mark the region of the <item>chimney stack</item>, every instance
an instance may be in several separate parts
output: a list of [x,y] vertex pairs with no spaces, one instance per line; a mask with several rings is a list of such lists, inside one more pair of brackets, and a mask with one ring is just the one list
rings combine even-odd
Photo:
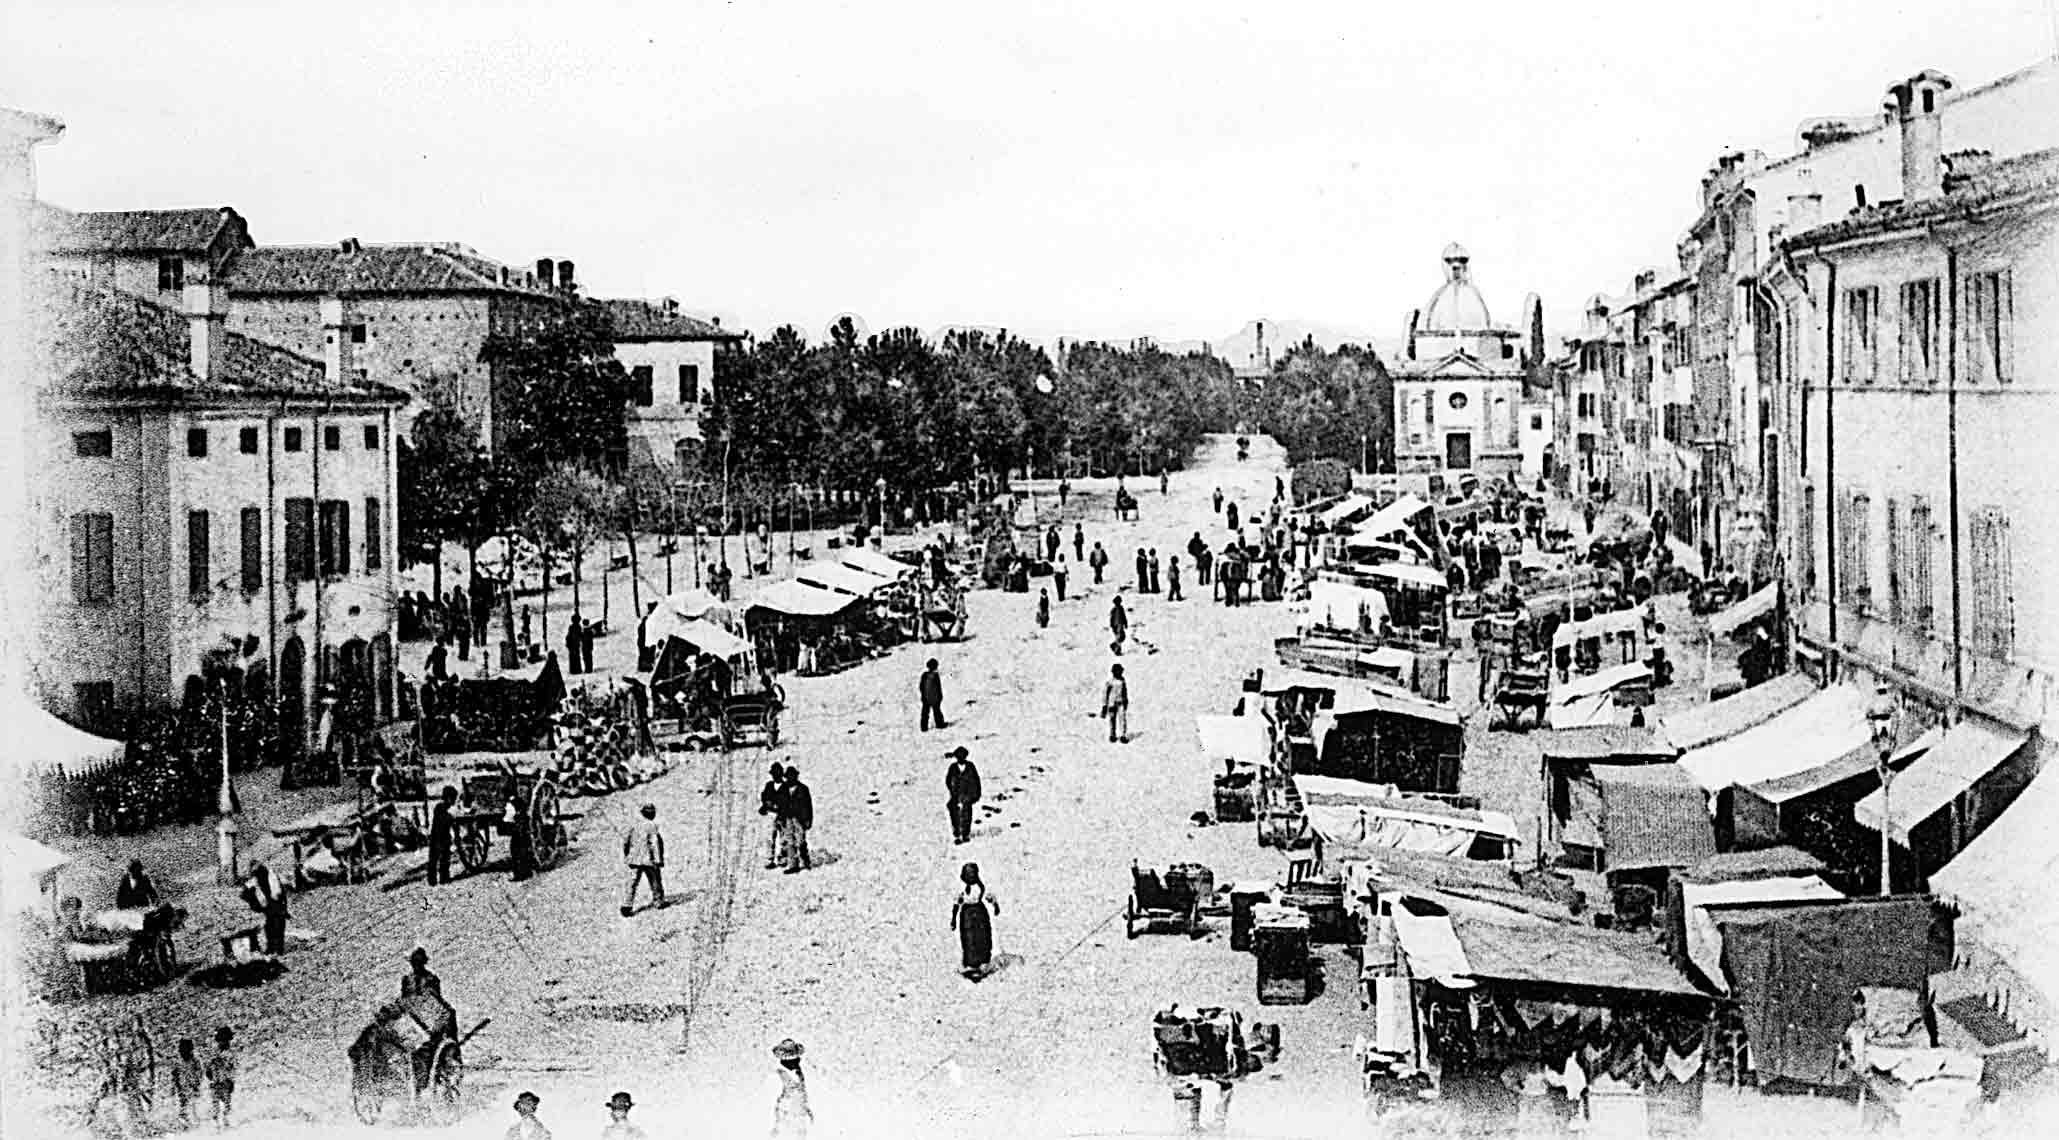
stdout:
[[553,288],[554,274],[552,259],[540,258],[535,262],[536,282],[539,287],[547,290]]
[[183,298],[190,332],[189,363],[191,372],[201,380],[211,380],[225,344],[229,300],[227,287],[217,284],[189,284],[184,287]]
[[1792,235],[1813,228],[1820,222],[1822,197],[1814,193],[1790,194],[1787,199],[1787,214],[1786,231]]
[[1889,88],[1889,99],[1900,125],[1901,149],[1902,200],[1914,202],[1938,197],[1943,191],[1941,113],[1944,93],[1953,86],[1950,78],[1934,70],[1926,69]]
[[340,297],[330,296],[318,301],[324,335],[324,366],[327,381],[331,384],[347,383],[353,378],[354,360],[354,349],[344,301]]
[[574,263],[568,260],[558,260],[557,265],[557,288],[569,293],[575,290]]

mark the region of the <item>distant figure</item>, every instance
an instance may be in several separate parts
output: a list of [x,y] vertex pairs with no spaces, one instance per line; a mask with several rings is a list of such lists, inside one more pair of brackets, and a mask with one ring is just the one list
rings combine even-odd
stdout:
[[447,619],[456,632],[459,660],[468,660],[472,637],[472,625],[467,598],[462,586],[453,586],[448,604]]
[[454,812],[458,799],[458,789],[446,785],[432,811],[429,832],[429,847],[427,877],[429,885],[442,885],[451,882],[451,866],[454,844]]
[[1076,523],[1072,541],[1074,552],[1074,562],[1085,562],[1085,539],[1082,524]]
[[1221,514],[1223,509],[1224,499],[1221,489],[1218,487],[1213,490],[1212,500],[1214,513]]
[[551,1133],[535,1115],[540,1103],[540,1098],[534,1092],[524,1091],[518,1095],[513,1106],[518,1119],[505,1133],[505,1140],[551,1140]]
[[1053,564],[1053,578],[1058,601],[1065,601],[1067,596],[1067,583],[1069,567],[1062,551],[1056,558]]
[[1166,470],[1161,469],[1159,480],[1161,491],[1161,495],[1164,496],[1169,493],[1169,477]]
[[784,794],[785,780],[785,766],[776,762],[771,765],[768,780],[761,790],[758,814],[768,818],[768,857],[764,868],[772,869],[780,865],[782,860],[781,842],[782,836],[779,826],[781,801]]
[[780,818],[785,830],[783,846],[786,863],[784,873],[793,874],[812,867],[812,859],[808,850],[807,833],[812,827],[813,816],[811,791],[801,780],[797,765],[787,765],[785,777],[785,785],[780,802]]
[[947,807],[955,844],[970,842],[973,809],[983,795],[979,771],[969,759],[968,750],[961,745],[946,754],[953,761],[947,768],[945,779],[947,794]]
[[1070,489],[1069,479],[1061,478],[1058,487],[1058,494],[1060,501],[1061,509],[1064,508],[1069,497]]
[[1169,559],[1167,570],[1169,583],[1167,594],[1167,601],[1176,601],[1183,600],[1181,585],[1180,561],[1176,555]]
[[806,1140],[812,1119],[806,1080],[800,1064],[805,1048],[790,1038],[780,1042],[771,1050],[780,1067],[777,1072],[776,1098],[773,1107],[772,1140]]
[[445,638],[439,634],[434,645],[427,656],[425,667],[425,671],[429,680],[439,682],[448,680],[450,675],[448,671],[448,650]]
[[1113,652],[1119,656],[1126,637],[1129,624],[1128,617],[1119,594],[1112,601],[1109,620],[1111,632],[1113,636]]
[[1050,619],[1051,600],[1048,589],[1040,588],[1036,611],[1036,622],[1039,629],[1048,627]]
[[180,1038],[177,1047],[177,1057],[172,1066],[171,1082],[178,1104],[178,1121],[181,1129],[191,1129],[196,1123],[195,1106],[199,1100],[203,1081],[202,1066],[197,1057],[195,1042],[190,1038]]
[[631,873],[627,893],[619,912],[626,918],[635,914],[635,900],[639,886],[648,879],[654,904],[662,908],[667,901],[661,873],[665,862],[663,837],[655,821],[657,812],[654,804],[646,803],[640,809],[641,819],[630,826],[623,840],[623,854]]
[[1094,584],[1098,585],[1104,582],[1104,571],[1109,561],[1108,555],[1098,541],[1093,546],[1091,554],[1086,558],[1092,572]]
[[402,978],[399,995],[403,998],[426,995],[442,998],[440,978],[428,969],[429,955],[423,947],[416,947],[409,957],[410,971]]
[[581,634],[582,618],[576,613],[569,617],[565,637],[565,664],[569,672],[576,675],[583,672],[583,655],[581,647]]
[[928,731],[933,718],[938,729],[948,728],[942,709],[943,691],[938,661],[932,657],[926,663],[925,669],[919,678],[920,720],[920,731]]
[[226,1024],[216,1030],[216,1052],[205,1062],[204,1073],[210,1092],[210,1117],[218,1128],[225,1130],[230,1126],[234,1091],[238,1073],[238,1057],[233,1045],[234,1031]]
[[629,1114],[634,1105],[631,1095],[625,1091],[617,1091],[606,1104],[611,1120],[601,1133],[601,1140],[645,1140],[646,1132],[629,1121]]
[[132,860],[117,887],[115,894],[115,905],[117,909],[147,909],[158,906],[161,901],[158,890],[145,870],[141,860]]
[[1139,547],[1135,553],[1136,587],[1139,594],[1145,594],[1151,592],[1147,557],[1144,548]]
[[1147,575],[1149,583],[1149,591],[1154,594],[1162,592],[1161,569],[1161,564],[1155,548],[1150,548],[1147,553]]
[[1239,516],[1236,504],[1232,502],[1225,505],[1224,513],[1227,529],[1233,532],[1238,531],[1239,527],[1238,522]]
[[1102,713],[1108,722],[1110,742],[1129,743],[1128,720],[1129,696],[1122,664],[1113,664],[1111,668],[1111,676],[1105,686]]
[[970,980],[979,981],[990,972],[993,942],[992,919],[998,912],[998,905],[981,880],[977,864],[968,862],[960,870],[962,889],[954,904],[951,925],[958,932],[961,949],[961,972]]

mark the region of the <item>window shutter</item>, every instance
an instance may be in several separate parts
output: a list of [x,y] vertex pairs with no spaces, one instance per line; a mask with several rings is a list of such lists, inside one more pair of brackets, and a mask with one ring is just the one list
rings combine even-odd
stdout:
[[72,573],[72,587],[75,602],[88,602],[92,600],[91,573],[92,569],[91,554],[92,547],[91,516],[86,514],[75,514],[71,520]]
[[212,593],[210,516],[208,511],[188,511],[189,594],[196,599],[203,599]]
[[263,521],[262,511],[256,507],[245,507],[240,512],[240,539],[241,585],[244,592],[254,593],[262,589],[264,570]]

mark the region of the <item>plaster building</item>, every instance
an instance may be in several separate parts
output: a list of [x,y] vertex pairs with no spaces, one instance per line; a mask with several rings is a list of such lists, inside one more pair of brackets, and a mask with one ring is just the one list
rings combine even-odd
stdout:
[[31,636],[29,615],[34,606],[24,587],[31,553],[26,538],[29,414],[34,359],[18,330],[27,327],[29,291],[39,258],[32,250],[37,212],[35,147],[58,140],[65,128],[58,119],[0,106],[0,430],[6,433],[0,440],[0,673],[0,685],[19,687],[18,667]]
[[382,718],[393,714],[396,580],[394,424],[405,393],[348,377],[353,373],[349,337],[338,338],[324,362],[227,331],[228,293],[220,284],[187,283],[179,307],[56,274],[47,282],[31,322],[40,377],[30,455],[38,476],[30,488],[38,653],[31,679],[45,705],[81,725],[109,729],[122,715],[176,705],[190,678],[233,668],[253,693],[277,694],[286,733],[311,731],[318,685],[327,682],[366,698]]
[[1597,294],[1585,304],[1581,330],[1563,339],[1566,353],[1554,371],[1555,405],[1558,411],[1555,454],[1564,458],[1556,469],[1557,485],[1571,495],[1614,499],[1619,451],[1619,405],[1626,382],[1629,348],[1621,320],[1610,298]]
[[598,301],[613,325],[616,357],[628,374],[630,394],[627,429],[630,465],[650,467],[669,478],[693,467],[703,440],[702,419],[714,407],[717,362],[722,351],[743,339],[741,335],[681,312],[676,299],[606,299]]
[[368,244],[349,238],[332,245],[256,247],[235,257],[227,275],[231,298],[230,329],[316,358],[328,351],[324,303],[342,302],[341,333],[350,339],[355,379],[399,388],[414,398],[399,427],[404,434],[432,388],[443,386],[491,447],[496,440],[494,367],[480,359],[489,336],[519,334],[561,317],[576,295],[573,262],[538,259],[534,272],[519,271],[481,256],[461,243]]
[[1442,251],[1446,278],[1423,309],[1410,313],[1403,356],[1389,368],[1393,379],[1396,467],[1401,472],[1440,470],[1476,471],[1486,475],[1520,475],[1524,469],[1526,334],[1493,322],[1483,296],[1471,279],[1469,254],[1455,242]]

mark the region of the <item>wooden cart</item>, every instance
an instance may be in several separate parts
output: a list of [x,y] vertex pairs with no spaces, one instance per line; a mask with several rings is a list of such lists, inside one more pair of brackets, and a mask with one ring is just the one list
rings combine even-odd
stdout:
[[1306,1004],[1314,997],[1310,923],[1307,913],[1286,907],[1264,906],[1255,909],[1252,947],[1256,960],[1256,993],[1261,1004]]
[[437,1124],[454,1124],[461,1113],[464,1070],[463,1045],[490,1022],[484,1019],[464,1034],[458,1033],[455,1012],[441,997],[432,994],[418,994],[381,1007],[348,1049],[352,1070],[351,1099],[354,1114],[366,1125],[379,1123],[396,1103],[427,1111]]
[[494,834],[526,838],[536,870],[550,869],[563,855],[569,843],[559,788],[554,778],[545,772],[500,771],[468,776],[461,781],[460,811],[453,813],[453,843],[460,863],[469,872],[483,868],[491,858]]
[[334,859],[333,879],[347,885],[369,881],[371,858],[366,838],[385,818],[399,811],[395,800],[361,805],[345,803],[331,805],[271,829],[272,837],[288,840],[294,861],[294,890],[304,891],[318,879],[326,877],[318,870],[310,874],[310,863],[325,864]]
[[[1145,871],[1132,862],[1133,889],[1125,906],[1125,934],[1130,940],[1155,927],[1169,927],[1193,938],[1201,933],[1200,911],[1205,901],[1192,866],[1176,865],[1162,878],[1156,870]],[[1212,891],[1212,877],[1205,868],[1197,868],[1207,879],[1208,888]]]
[[1524,711],[1535,709],[1537,727],[1545,726],[1550,687],[1548,671],[1540,656],[1519,660],[1496,674],[1491,701],[1493,711],[1488,728],[1518,728]]
[[172,934],[184,925],[185,909],[165,904],[149,908],[106,910],[84,919],[90,931],[88,939],[65,942],[65,958],[80,967],[83,989],[88,995],[119,989],[148,989],[164,983],[178,973],[177,957]]

